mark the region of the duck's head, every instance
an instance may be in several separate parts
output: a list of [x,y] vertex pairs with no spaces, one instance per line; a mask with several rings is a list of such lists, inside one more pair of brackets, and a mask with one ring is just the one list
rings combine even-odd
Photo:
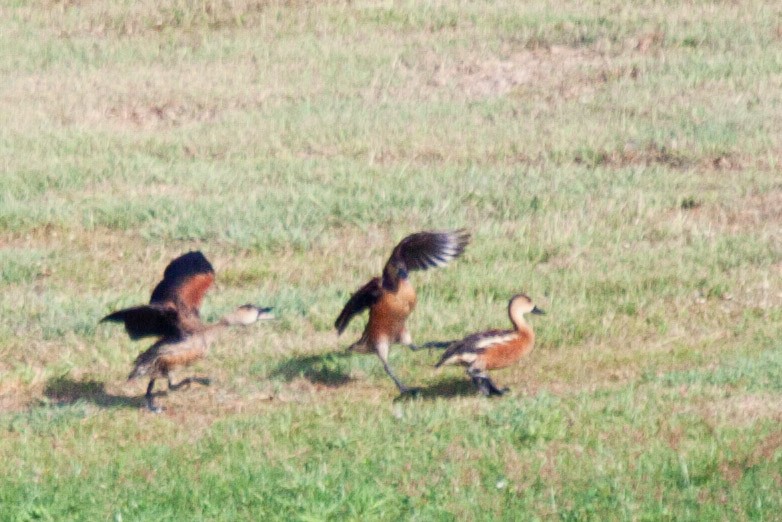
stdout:
[[523,315],[529,313],[540,315],[544,315],[545,313],[542,309],[538,308],[526,294],[518,294],[513,296],[509,302],[508,309],[509,316],[512,322],[517,325],[523,323]]
[[249,325],[261,320],[273,319],[275,317],[272,312],[272,308],[263,308],[250,304],[246,304],[239,307],[227,317],[230,324],[241,325]]
[[388,262],[384,268],[382,282],[383,286],[387,289],[392,291],[396,291],[397,286],[400,281],[408,278],[408,273],[407,266],[401,262],[397,263],[393,262]]

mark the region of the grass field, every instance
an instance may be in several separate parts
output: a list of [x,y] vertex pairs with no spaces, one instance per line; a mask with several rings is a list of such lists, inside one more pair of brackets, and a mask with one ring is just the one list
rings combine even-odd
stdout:
[[[562,1],[52,0],[5,0],[0,12],[0,520],[781,520],[782,495],[782,5],[777,1]],[[350,293],[380,270],[393,245],[411,231],[465,226],[474,234],[466,254],[447,268],[412,274],[420,301],[408,324],[417,343],[456,338],[484,328],[507,328],[506,300],[522,290],[549,313],[532,319],[539,340],[532,355],[494,378],[513,391],[493,401],[478,397],[460,369],[433,370],[439,352],[392,349],[391,363],[402,380],[424,388],[418,399],[400,400],[376,357],[344,353],[364,325],[361,318],[338,340],[331,325]],[[133,357],[149,343],[129,341],[119,326],[96,324],[110,310],[146,301],[168,260],[190,249],[203,249],[219,273],[201,311],[210,321],[245,301],[275,306],[280,320],[226,333],[191,373],[211,376],[214,384],[158,396],[166,412],[157,416],[142,409],[145,382],[126,383]]]

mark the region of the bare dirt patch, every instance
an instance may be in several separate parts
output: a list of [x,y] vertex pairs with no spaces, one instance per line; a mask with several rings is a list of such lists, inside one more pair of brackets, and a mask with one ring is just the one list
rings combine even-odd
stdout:
[[506,56],[468,55],[454,60],[442,57],[432,52],[424,53],[414,64],[402,61],[398,67],[399,72],[406,80],[402,85],[405,93],[428,99],[447,97],[470,100],[478,100],[505,96],[528,88],[549,92],[557,97],[569,99],[594,91],[595,73],[601,71],[609,76],[605,71],[611,69],[604,55],[592,49],[581,47],[551,46],[550,48],[510,52]]
[[173,101],[167,101],[162,103],[144,104],[132,102],[109,108],[106,113],[109,118],[125,122],[140,127],[171,126],[177,126],[186,121],[197,122],[213,120],[218,110],[214,105],[210,106],[198,102],[191,104]]
[[726,209],[725,216],[725,223],[731,231],[738,231],[742,230],[755,229],[759,226],[765,226],[771,223],[782,224],[782,190],[768,193],[750,196],[739,202],[739,204]]

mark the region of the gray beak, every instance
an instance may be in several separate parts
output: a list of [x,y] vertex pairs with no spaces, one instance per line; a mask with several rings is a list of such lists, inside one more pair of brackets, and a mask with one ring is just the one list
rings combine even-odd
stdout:
[[531,311],[532,314],[541,315],[545,315],[546,312],[536,306],[535,305]]
[[257,307],[258,313],[258,320],[262,320],[275,319],[276,317],[273,312],[273,307],[264,307],[266,308]]

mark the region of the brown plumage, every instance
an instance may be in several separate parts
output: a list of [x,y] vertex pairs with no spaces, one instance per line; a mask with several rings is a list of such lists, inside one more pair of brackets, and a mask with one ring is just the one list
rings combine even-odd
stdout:
[[461,365],[467,367],[467,373],[482,393],[487,396],[503,394],[506,390],[497,388],[486,372],[492,370],[508,367],[533,350],[535,337],[532,327],[524,319],[525,313],[542,314],[546,313],[534,305],[527,295],[519,294],[511,299],[508,306],[509,317],[514,326],[514,330],[492,330],[473,334],[451,344],[435,366],[450,365]]
[[445,265],[462,254],[471,236],[464,230],[451,231],[431,231],[415,233],[404,238],[394,249],[383,270],[382,277],[375,277],[356,291],[347,302],[335,323],[338,335],[343,332],[353,317],[369,308],[369,318],[362,337],[348,348],[363,353],[376,352],[383,366],[402,394],[411,390],[399,381],[388,365],[388,355],[390,344],[401,343],[415,349],[410,335],[405,326],[405,321],[416,305],[416,293],[408,279],[408,272],[414,270],[424,270],[432,267]]
[[165,270],[163,279],[153,290],[150,304],[119,310],[108,315],[100,321],[123,322],[131,340],[146,337],[159,337],[158,341],[136,358],[129,380],[144,376],[150,379],[145,397],[148,408],[156,413],[162,410],[154,405],[152,393],[155,380],[162,377],[167,378],[169,389],[175,389],[195,381],[208,385],[208,379],[184,379],[176,384],[172,383],[170,374],[175,368],[189,365],[204,357],[209,346],[220,329],[233,325],[249,325],[260,319],[272,318],[271,308],[260,308],[250,304],[241,306],[216,323],[208,325],[201,322],[199,312],[204,295],[214,281],[214,269],[201,252],[190,252],[173,260]]

